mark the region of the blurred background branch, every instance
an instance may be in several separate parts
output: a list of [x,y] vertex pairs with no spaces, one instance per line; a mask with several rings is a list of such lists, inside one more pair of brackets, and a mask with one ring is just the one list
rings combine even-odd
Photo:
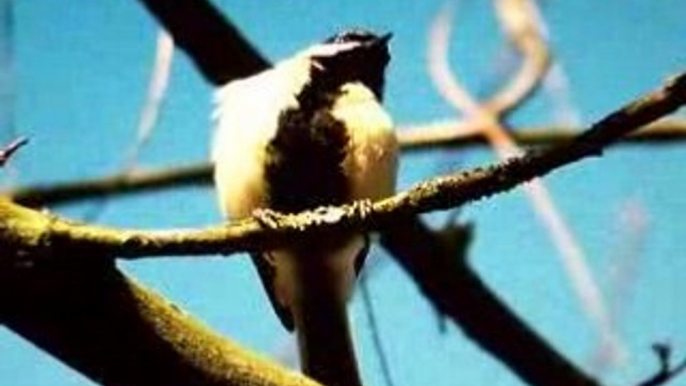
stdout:
[[[82,179],[78,181],[22,186],[3,193],[19,203],[33,207],[61,205],[106,196],[140,193],[157,190],[170,189],[191,185],[211,186],[212,170],[210,163],[196,163],[148,170],[139,168],[124,174],[120,173],[92,179]],[[403,152],[412,152],[439,149],[453,149],[476,148],[487,146],[488,142],[479,129],[461,130],[460,126],[473,124],[461,121],[445,120],[429,124],[408,126],[406,130],[400,130],[398,134]],[[618,140],[617,145],[677,145],[686,140],[686,121],[675,119],[664,119],[651,124]],[[559,127],[559,128],[538,127],[520,129],[511,132],[512,137],[522,146],[533,147],[549,145],[557,145],[569,141],[579,134],[579,129]]]

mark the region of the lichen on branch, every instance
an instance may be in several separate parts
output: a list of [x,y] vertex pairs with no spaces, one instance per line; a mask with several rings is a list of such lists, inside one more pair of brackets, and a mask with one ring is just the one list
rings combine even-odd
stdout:
[[344,229],[378,230],[402,216],[458,207],[511,189],[533,178],[545,175],[558,168],[589,156],[599,156],[603,149],[627,134],[674,111],[686,103],[686,74],[681,74],[661,88],[634,101],[609,115],[572,140],[559,145],[530,151],[526,154],[495,165],[431,179],[396,195],[373,203],[357,203],[335,207],[322,208],[293,215],[277,215],[277,226],[266,227],[262,221],[250,218],[224,225],[219,225],[203,229],[178,231],[150,231],[122,230],[76,223],[14,204],[8,200],[0,200],[0,246],[19,252],[13,256],[49,256],[62,247],[95,251],[98,255],[125,258],[176,255],[225,254],[281,245],[293,237],[305,237],[311,232],[336,232]]

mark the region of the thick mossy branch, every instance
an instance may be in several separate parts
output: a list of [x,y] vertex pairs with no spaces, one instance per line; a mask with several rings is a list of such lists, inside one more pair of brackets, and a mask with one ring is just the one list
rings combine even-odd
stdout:
[[112,263],[87,255],[74,253],[61,257],[56,264],[44,262],[31,267],[0,270],[0,322],[37,346],[52,354],[97,383],[112,386],[166,386],[170,385],[203,386],[322,386],[317,383],[256,355],[213,332],[184,312],[155,293],[126,277],[113,267]]
[[399,217],[460,206],[513,188],[533,178],[543,176],[560,167],[586,157],[599,155],[603,149],[622,136],[674,111],[686,102],[686,74],[681,74],[662,88],[635,101],[608,116],[571,141],[541,150],[534,150],[525,155],[500,164],[436,178],[417,185],[392,197],[373,203],[360,202],[345,206],[323,208],[294,215],[270,214],[269,221],[248,219],[231,224],[190,231],[149,231],[121,230],[75,223],[19,206],[8,201],[0,201],[0,246],[19,252],[15,255],[46,256],[58,254],[62,246],[74,250],[97,251],[97,255],[106,255],[124,258],[170,255],[226,254],[260,248],[277,246],[294,237],[301,237],[310,232],[335,232],[345,229],[375,230],[383,228]]

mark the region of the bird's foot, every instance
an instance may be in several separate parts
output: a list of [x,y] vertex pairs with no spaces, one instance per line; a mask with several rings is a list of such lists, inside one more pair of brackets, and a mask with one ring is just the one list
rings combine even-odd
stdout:
[[373,202],[368,199],[362,199],[364,200],[359,200],[352,203],[351,208],[351,212],[356,215],[363,219],[369,215],[373,212]]
[[266,208],[258,208],[260,209],[255,209],[252,213],[253,218],[262,226],[269,229],[275,230],[281,228],[284,221],[285,215],[273,210]]

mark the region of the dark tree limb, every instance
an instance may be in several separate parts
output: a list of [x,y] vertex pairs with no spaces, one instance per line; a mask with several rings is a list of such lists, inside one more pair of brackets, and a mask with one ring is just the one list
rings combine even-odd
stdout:
[[[384,231],[382,241],[384,245],[413,278],[425,295],[439,311],[448,316],[477,344],[498,359],[524,381],[532,385],[543,386],[580,386],[596,386],[600,383],[585,373],[561,355],[523,321],[518,318],[479,278],[471,269],[462,255],[446,249],[442,241],[411,216],[403,222],[398,219]],[[686,94],[686,81],[683,77],[675,80],[671,85],[647,98],[637,101],[597,123],[593,128],[569,143],[558,146],[550,165],[570,159],[582,154],[600,154],[607,141],[623,129],[619,128],[625,120],[648,123],[652,114],[677,107],[664,98],[673,91]],[[669,367],[664,365],[662,371],[644,383],[653,386],[655,381],[664,382],[682,370],[678,367],[674,371],[664,370]],[[650,101],[662,100],[668,103],[659,108]],[[549,161],[535,163],[544,168]],[[580,141],[587,145],[577,147]],[[542,156],[546,151],[537,154]]]
[[220,86],[234,79],[250,76],[269,67],[270,63],[260,54],[231,22],[220,13],[218,9],[206,0],[139,0],[172,36],[176,45],[186,52],[209,83]]
[[[468,264],[463,250],[447,247],[445,242],[415,218],[410,217],[396,222],[382,233],[382,244],[413,279],[425,296],[440,313],[448,317],[476,344],[506,366],[527,384],[539,386],[599,386],[600,384],[564,357],[505,305],[499,298],[478,276]],[[466,247],[470,229],[465,227],[464,232],[462,249]]]

